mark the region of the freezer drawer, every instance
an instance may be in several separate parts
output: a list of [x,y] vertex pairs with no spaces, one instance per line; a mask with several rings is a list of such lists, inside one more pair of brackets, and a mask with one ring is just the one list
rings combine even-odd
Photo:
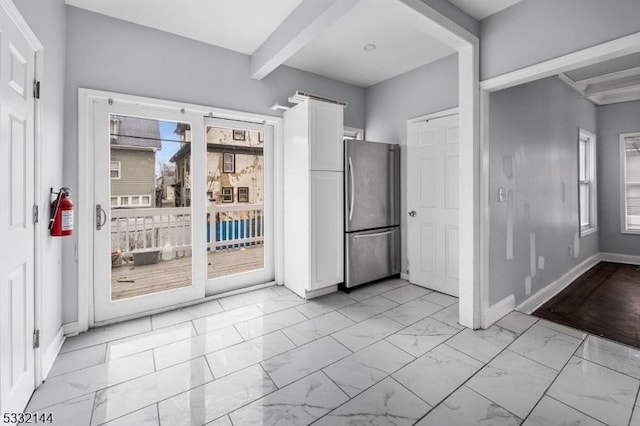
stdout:
[[400,227],[391,227],[355,233],[345,234],[345,287],[350,288],[368,282],[400,273]]

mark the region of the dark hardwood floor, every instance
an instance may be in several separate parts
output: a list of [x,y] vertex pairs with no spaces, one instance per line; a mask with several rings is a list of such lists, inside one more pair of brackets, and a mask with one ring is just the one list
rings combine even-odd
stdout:
[[536,310],[533,315],[613,340],[640,348],[640,267],[633,265],[601,262],[581,276],[556,296]]

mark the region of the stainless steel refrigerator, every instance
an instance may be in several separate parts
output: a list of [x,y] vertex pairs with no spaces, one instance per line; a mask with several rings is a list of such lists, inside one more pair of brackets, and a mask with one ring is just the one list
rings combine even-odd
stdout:
[[346,140],[345,145],[345,177],[344,181],[345,207],[345,286],[348,290],[354,286],[400,273],[400,153],[398,145],[352,140]]

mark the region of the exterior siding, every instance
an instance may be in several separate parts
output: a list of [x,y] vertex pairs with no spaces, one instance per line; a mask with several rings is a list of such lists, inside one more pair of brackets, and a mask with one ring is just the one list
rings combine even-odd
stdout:
[[155,207],[155,152],[148,150],[142,150],[120,149],[113,147],[111,149],[111,161],[120,161],[120,179],[111,179],[111,196],[138,195],[147,195],[151,197],[151,207]]

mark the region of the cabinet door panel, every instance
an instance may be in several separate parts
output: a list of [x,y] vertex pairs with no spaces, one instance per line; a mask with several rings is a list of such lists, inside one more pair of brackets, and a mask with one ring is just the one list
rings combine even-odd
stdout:
[[310,289],[316,289],[343,282],[343,174],[339,172],[311,171],[311,278]]
[[310,106],[310,170],[343,171],[343,107],[340,105],[311,101]]

